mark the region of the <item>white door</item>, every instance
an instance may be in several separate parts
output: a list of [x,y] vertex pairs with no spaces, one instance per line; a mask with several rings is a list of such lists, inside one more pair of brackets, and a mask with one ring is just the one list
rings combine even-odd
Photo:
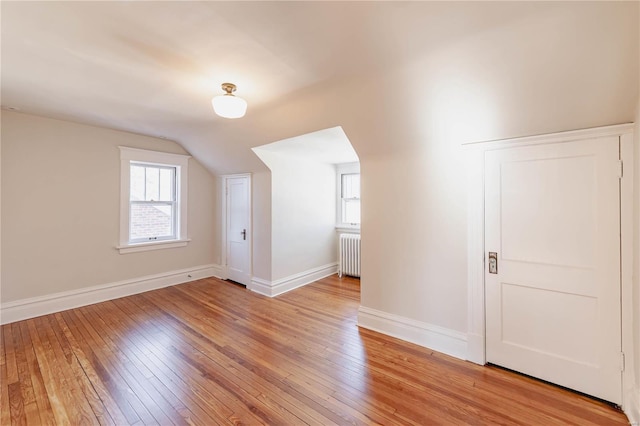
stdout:
[[245,285],[249,285],[251,280],[251,215],[250,176],[237,176],[235,177],[225,177],[226,209],[225,213],[226,219],[226,266],[227,278]]
[[[515,148],[487,152],[485,158],[485,217],[486,353],[488,362],[502,366],[616,403],[621,404],[621,353],[619,143],[617,136],[573,142]],[[491,273],[488,267],[497,265],[497,273]],[[495,265],[490,252],[496,253]]]

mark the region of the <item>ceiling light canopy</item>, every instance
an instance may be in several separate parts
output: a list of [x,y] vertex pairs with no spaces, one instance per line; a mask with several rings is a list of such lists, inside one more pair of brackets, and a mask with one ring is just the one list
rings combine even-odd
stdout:
[[213,108],[216,114],[225,118],[239,118],[245,115],[247,107],[247,102],[243,99],[235,96],[233,93],[236,89],[235,85],[231,83],[223,83],[222,88],[226,93],[223,95],[217,96],[212,99]]

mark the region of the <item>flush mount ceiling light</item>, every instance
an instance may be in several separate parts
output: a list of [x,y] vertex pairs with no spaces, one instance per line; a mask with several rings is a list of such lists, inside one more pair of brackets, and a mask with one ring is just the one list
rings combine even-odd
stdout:
[[231,83],[222,83],[222,89],[226,92],[224,95],[213,97],[212,102],[213,108],[216,114],[225,118],[239,118],[244,116],[247,108],[247,104],[245,100],[232,94],[236,89],[235,85]]

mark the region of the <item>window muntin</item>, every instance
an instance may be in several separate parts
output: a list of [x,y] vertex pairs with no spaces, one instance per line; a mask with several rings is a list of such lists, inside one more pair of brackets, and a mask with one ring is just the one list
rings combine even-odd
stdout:
[[176,233],[177,229],[176,166],[159,165],[131,162],[130,167],[129,226],[129,243],[148,242],[177,239]]

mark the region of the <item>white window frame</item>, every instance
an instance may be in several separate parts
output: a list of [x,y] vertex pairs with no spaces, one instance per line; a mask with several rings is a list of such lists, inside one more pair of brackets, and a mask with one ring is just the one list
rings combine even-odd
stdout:
[[336,229],[340,232],[352,232],[359,233],[360,229],[360,224],[351,224],[342,222],[343,215],[342,208],[342,176],[348,174],[360,174],[360,162],[356,162],[352,163],[337,164],[336,167]]
[[[191,157],[187,155],[167,153],[120,146],[120,157],[121,163],[120,170],[121,174],[120,201],[120,227],[119,244],[116,248],[123,254],[144,251],[182,247],[186,246],[190,240],[187,238],[188,174],[188,161]],[[140,163],[146,165],[154,165],[166,167],[176,167],[176,189],[175,200],[177,207],[175,211],[175,238],[146,242],[130,242],[130,167],[132,163]]]

